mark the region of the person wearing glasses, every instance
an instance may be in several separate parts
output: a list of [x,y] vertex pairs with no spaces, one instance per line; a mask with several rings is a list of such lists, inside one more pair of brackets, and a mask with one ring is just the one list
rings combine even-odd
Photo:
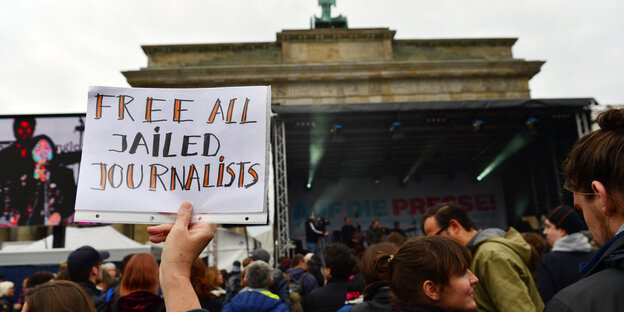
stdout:
[[500,229],[491,229],[477,230],[467,212],[456,203],[449,202],[439,204],[428,209],[423,216],[422,222],[424,233],[428,236],[440,236],[447,237],[470,249],[473,256],[470,266],[471,270],[481,282],[474,286],[474,296],[477,306],[477,311],[529,311],[542,312],[544,304],[538,292],[529,267],[531,259],[531,247],[515,229],[511,228],[506,232]]
[[592,258],[580,269],[585,277],[557,293],[547,304],[545,311],[621,311],[624,306],[624,297],[621,292],[624,287],[624,109],[610,109],[600,114],[596,120],[600,129],[584,136],[573,147],[565,163],[564,170],[566,175],[565,188],[573,193],[574,207],[582,212],[585,221],[596,242],[602,246]]

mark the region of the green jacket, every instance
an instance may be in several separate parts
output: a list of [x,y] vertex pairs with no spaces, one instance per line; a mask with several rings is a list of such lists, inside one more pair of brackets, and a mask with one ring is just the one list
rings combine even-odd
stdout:
[[503,236],[498,236],[487,230],[478,232],[474,239],[474,243],[469,247],[473,255],[471,266],[473,273],[480,279],[474,288],[474,296],[478,307],[476,311],[505,311],[540,312],[544,309],[544,305],[538,292],[530,271],[528,267],[531,257],[531,251],[530,246],[514,228],[510,228]]

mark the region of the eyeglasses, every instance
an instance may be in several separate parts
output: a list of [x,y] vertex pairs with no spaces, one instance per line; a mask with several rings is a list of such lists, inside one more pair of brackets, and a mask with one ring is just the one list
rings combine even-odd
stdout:
[[447,229],[449,225],[448,224],[444,226],[433,235],[436,236],[437,236]]

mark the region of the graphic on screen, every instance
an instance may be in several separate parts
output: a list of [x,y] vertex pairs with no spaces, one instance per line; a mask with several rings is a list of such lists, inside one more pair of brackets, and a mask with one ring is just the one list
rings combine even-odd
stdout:
[[30,225],[59,225],[71,222],[76,198],[76,182],[81,152],[81,142],[84,129],[83,116],[28,116],[6,117],[0,118],[0,227],[6,227]]

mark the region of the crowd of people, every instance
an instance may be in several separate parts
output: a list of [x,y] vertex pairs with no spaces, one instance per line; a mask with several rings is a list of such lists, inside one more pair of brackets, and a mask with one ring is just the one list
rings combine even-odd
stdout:
[[[164,242],[160,266],[152,254],[137,254],[126,257],[118,270],[103,263],[110,255],[86,245],[69,254],[66,265],[58,275],[40,271],[27,279],[22,302],[13,303],[14,284],[8,281],[0,283],[0,309],[30,311],[299,311],[307,312],[346,311],[618,311],[624,304],[624,296],[617,295],[624,280],[624,126],[624,110],[611,109],[596,119],[601,129],[585,136],[574,146],[566,162],[566,187],[574,196],[574,207],[563,205],[554,208],[545,218],[542,236],[522,234],[514,229],[477,229],[465,209],[452,202],[442,203],[428,209],[422,217],[424,236],[405,239],[403,232],[393,231],[394,239],[380,231],[378,222],[373,222],[364,236],[364,250],[358,250],[357,228],[346,218],[341,242],[318,243],[328,233],[309,216],[310,233],[317,241],[308,241],[309,253],[278,259],[273,267],[270,254],[265,249],[255,249],[246,260],[234,262],[231,272],[222,272],[205,264],[198,256],[214,236],[214,226],[208,223],[190,223],[193,208],[190,203],[183,203],[178,210],[175,223],[149,227],[150,240],[155,243]],[[590,233],[582,233],[587,225]]]

